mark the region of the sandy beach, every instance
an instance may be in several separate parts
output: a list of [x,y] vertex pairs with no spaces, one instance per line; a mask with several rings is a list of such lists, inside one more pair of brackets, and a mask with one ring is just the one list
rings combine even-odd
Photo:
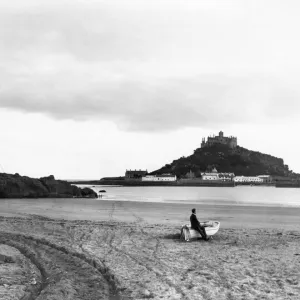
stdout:
[[40,199],[28,200],[0,200],[0,254],[11,258],[10,262],[0,261],[0,299],[8,299],[178,299],[298,299],[300,292],[300,208],[255,206],[221,205],[202,205],[197,207],[199,220],[220,220],[221,228],[212,241],[206,242],[200,239],[187,243],[179,240],[181,224],[188,224],[191,206],[187,204],[71,199]]

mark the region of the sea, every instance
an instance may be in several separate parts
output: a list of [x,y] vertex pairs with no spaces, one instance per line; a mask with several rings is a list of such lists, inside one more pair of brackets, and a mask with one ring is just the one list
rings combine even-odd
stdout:
[[[80,187],[89,187],[96,191],[100,197],[99,200],[116,201],[158,202],[165,203],[207,204],[216,205],[230,205],[253,206],[265,206],[288,207],[300,207],[300,188],[281,188],[262,186],[248,186],[226,187],[192,187],[152,186],[136,187],[120,186],[88,185],[77,185]],[[106,192],[99,192],[103,190]]]

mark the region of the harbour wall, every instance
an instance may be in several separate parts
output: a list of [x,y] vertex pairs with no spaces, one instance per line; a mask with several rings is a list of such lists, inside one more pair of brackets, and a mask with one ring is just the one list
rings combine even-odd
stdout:
[[210,187],[208,186],[215,187],[234,187],[234,182],[215,181],[199,180],[189,180],[167,181],[162,182],[156,181],[152,181],[130,180],[100,180],[98,184],[103,185],[111,185],[132,186],[185,186],[201,186]]

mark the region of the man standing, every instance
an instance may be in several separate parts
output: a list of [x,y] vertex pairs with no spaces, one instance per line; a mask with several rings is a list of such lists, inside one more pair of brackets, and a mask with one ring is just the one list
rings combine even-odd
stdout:
[[202,226],[201,225],[196,216],[196,210],[194,207],[192,210],[192,215],[190,216],[191,228],[192,228],[200,233],[201,237],[205,240],[208,241],[209,239],[206,234],[205,228]]

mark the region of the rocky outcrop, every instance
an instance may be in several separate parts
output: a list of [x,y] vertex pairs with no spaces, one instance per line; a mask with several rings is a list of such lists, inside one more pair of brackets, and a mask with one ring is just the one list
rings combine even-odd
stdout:
[[82,189],[69,183],[65,181],[60,180],[56,180],[53,175],[45,177],[38,179],[32,178],[25,176],[21,176],[18,174],[10,174],[0,173],[0,198],[66,198],[81,197],[98,198],[97,193],[91,189],[87,188]]

